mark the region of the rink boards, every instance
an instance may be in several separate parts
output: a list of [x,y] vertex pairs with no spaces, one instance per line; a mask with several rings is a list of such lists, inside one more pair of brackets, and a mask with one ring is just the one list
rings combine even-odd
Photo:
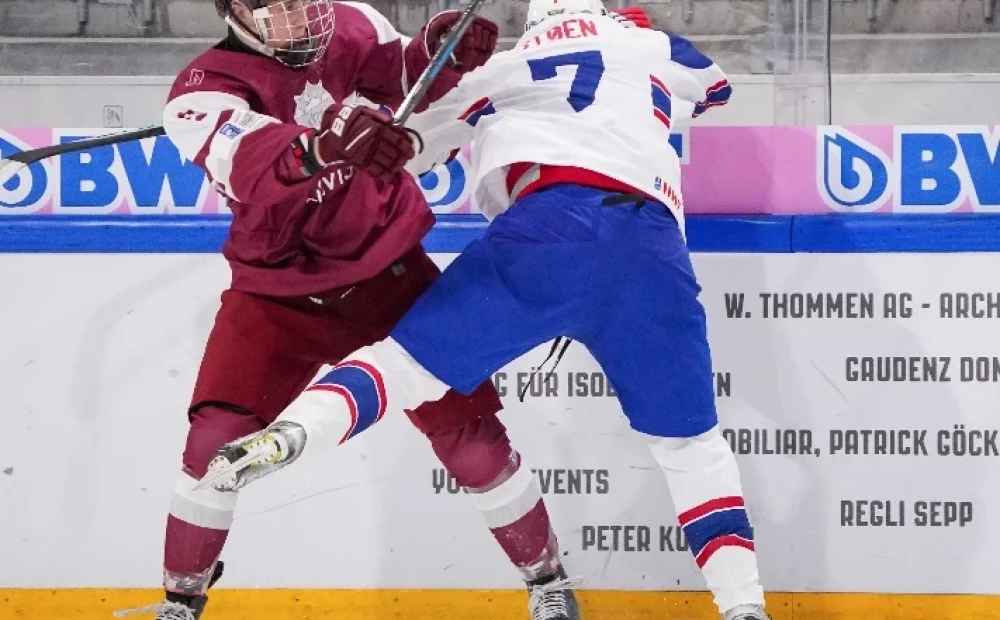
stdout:
[[[203,620],[249,620],[259,618],[282,620],[442,620],[514,620],[528,617],[525,593],[514,590],[451,590],[387,589],[334,590],[324,589],[226,589],[214,591]],[[902,595],[843,593],[768,593],[767,598],[768,611],[774,620],[856,620],[860,618],[883,620],[988,620],[996,617],[995,599],[988,596],[962,595]],[[116,610],[147,605],[163,596],[162,590],[108,589],[45,590],[11,589],[0,591],[0,610],[12,612],[14,618],[70,618],[86,620],[107,620]],[[584,620],[715,620],[719,617],[708,593],[585,590],[577,592]]]
[[[694,216],[688,227],[709,319],[720,421],[739,459],[770,608],[777,618],[993,618],[1000,539],[993,535],[999,514],[1000,382],[1000,217],[965,214],[919,216]],[[186,428],[184,413],[228,268],[217,252],[228,221],[210,217],[76,219],[43,216],[0,219],[0,286],[6,293],[0,399],[6,430],[0,437],[0,617],[106,619],[113,610],[156,603],[164,519]],[[325,618],[512,618],[526,614],[523,587],[465,497],[437,464],[425,441],[401,416],[391,416],[353,442],[317,462],[283,471],[245,491],[226,553],[227,571],[205,620],[254,617]],[[641,442],[630,433],[605,376],[581,346],[572,345],[548,387],[528,381],[547,344],[496,374],[510,435],[538,475],[570,573],[585,576],[585,618],[713,618],[713,607],[679,528],[662,479]],[[442,266],[483,229],[476,216],[444,216],[425,243]],[[527,380],[530,389],[523,404],[515,395]]]

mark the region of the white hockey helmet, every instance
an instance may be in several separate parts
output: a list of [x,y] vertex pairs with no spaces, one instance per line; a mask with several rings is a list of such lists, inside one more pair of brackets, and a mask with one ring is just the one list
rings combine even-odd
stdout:
[[568,14],[585,13],[600,15],[606,15],[608,12],[601,0],[529,0],[526,19],[525,30],[529,30],[546,19],[555,16]]

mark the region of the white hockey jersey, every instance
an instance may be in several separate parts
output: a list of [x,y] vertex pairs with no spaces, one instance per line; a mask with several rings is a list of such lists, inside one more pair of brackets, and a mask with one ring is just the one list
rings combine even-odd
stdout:
[[668,141],[672,125],[727,102],[732,90],[722,70],[681,37],[659,31],[625,27],[611,17],[577,14],[547,20],[526,33],[512,50],[495,54],[485,65],[466,75],[455,89],[406,123],[421,134],[425,142],[425,149],[406,167],[413,173],[424,173],[454,149],[473,141],[473,206],[491,220],[510,206],[506,173],[511,164],[530,163],[581,168],[602,174],[663,201],[671,210],[684,230],[679,157]]

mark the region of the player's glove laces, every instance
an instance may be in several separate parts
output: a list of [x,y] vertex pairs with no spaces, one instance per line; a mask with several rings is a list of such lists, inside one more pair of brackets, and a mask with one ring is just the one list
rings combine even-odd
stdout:
[[554,340],[549,353],[543,361],[533,370],[531,375],[518,395],[519,401],[524,402],[524,398],[533,381],[535,375],[541,372],[548,361],[555,355],[555,360],[552,367],[543,378],[541,385],[545,386],[554,373],[556,367],[559,363],[570,345],[573,341],[569,338],[560,336]]

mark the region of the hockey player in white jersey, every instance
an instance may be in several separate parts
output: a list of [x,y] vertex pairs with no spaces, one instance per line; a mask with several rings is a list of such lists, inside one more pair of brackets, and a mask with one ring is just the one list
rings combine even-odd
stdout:
[[[732,91],[722,71],[684,39],[672,34],[627,27],[608,14],[599,0],[530,0],[526,32],[512,50],[494,55],[483,67],[466,75],[457,88],[408,123],[423,136],[426,148],[409,166],[414,173],[426,170],[454,149],[473,141],[474,204],[491,220],[483,238],[471,243],[407,313],[387,339],[358,351],[307,389],[270,428],[224,447],[202,482],[229,491],[303,456],[338,445],[356,424],[440,398],[450,388],[466,393],[516,358],[553,338],[568,337],[585,345],[613,383],[632,429],[644,436],[667,481],[677,516],[722,616],[727,620],[766,620],[751,525],[745,506],[737,462],[718,428],[705,314],[685,241],[679,160],[667,139],[674,124],[726,103]],[[568,618],[565,609],[547,614],[536,605],[534,618]]]

